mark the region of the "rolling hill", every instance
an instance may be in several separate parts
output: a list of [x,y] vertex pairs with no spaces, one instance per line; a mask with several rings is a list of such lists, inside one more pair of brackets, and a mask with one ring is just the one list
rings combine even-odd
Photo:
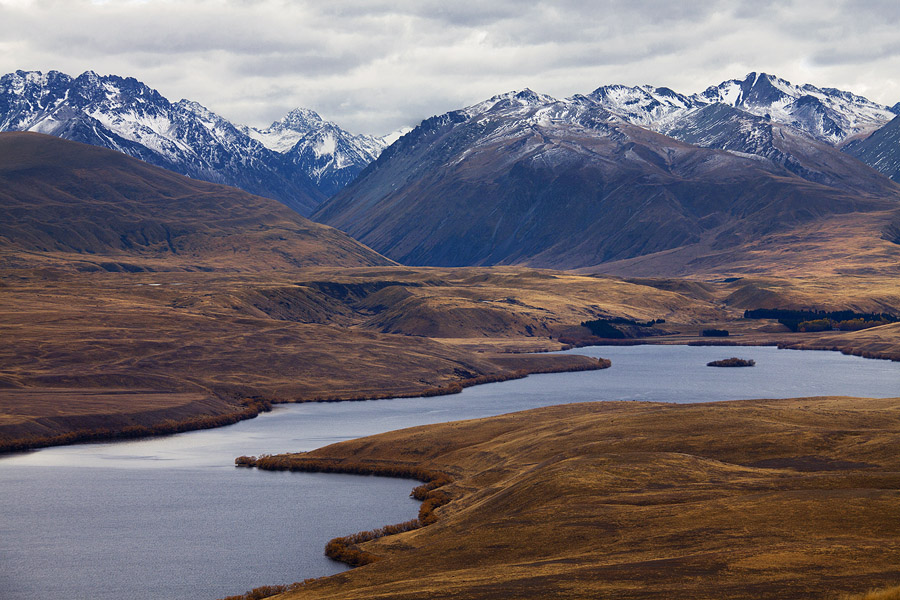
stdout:
[[336,230],[309,221],[278,202],[229,187],[193,180],[113,151],[37,133],[0,133],[0,248],[8,265],[49,253],[59,255],[82,270],[152,270],[187,269],[264,270],[315,265],[364,266],[392,264],[388,260]]

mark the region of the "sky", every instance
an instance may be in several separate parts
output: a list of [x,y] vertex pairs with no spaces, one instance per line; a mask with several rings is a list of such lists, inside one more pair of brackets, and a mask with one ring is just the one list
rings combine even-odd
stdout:
[[503,92],[527,88],[561,98],[609,84],[664,86],[688,94],[753,71],[772,73],[792,82],[845,89],[890,106],[900,101],[900,6],[896,0],[760,0],[741,2],[730,0],[547,0],[328,0],[0,0],[0,74],[17,70],[60,71],[75,76],[85,71],[135,77],[173,101],[189,98],[234,122],[263,128],[296,107],[310,108],[353,133],[385,134],[428,117],[473,104]]

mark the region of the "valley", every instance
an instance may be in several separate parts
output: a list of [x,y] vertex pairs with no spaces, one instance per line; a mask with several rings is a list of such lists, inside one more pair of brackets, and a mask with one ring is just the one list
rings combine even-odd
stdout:
[[[824,350],[900,363],[900,199],[895,154],[896,110],[838,90],[796,84],[756,72],[687,97],[666,88],[609,86],[561,100],[524,89],[430,118],[389,146],[383,138],[350,134],[305,108],[265,128],[238,127],[193,101],[170,102],[137,80],[87,72],[76,79],[55,71],[11,73],[0,81],[0,129],[32,129],[0,133],[0,453],[89,441],[142,438],[234,424],[284,404],[450,395],[475,385],[525,378],[528,374],[616,369],[606,358],[555,351],[598,344],[723,346],[720,358],[744,355],[732,345]],[[897,584],[898,398],[852,398],[830,390],[818,397],[681,404],[682,399],[561,405],[468,421],[391,432],[273,459],[280,469],[329,464],[337,471],[447,474],[425,526],[352,546],[349,552],[376,558],[356,570],[284,589],[287,598],[549,597],[820,598]],[[744,316],[760,310],[797,312],[796,323]]]

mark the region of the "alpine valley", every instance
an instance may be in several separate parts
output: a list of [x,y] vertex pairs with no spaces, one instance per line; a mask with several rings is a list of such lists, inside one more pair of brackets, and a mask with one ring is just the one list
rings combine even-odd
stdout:
[[[610,360],[557,350],[604,344],[768,345],[900,361],[900,110],[837,89],[800,85],[757,72],[687,96],[666,88],[609,86],[561,100],[525,89],[427,119],[401,137],[353,135],[301,107],[264,129],[235,124],[189,99],[173,102],[132,77],[16,71],[0,78],[0,453],[87,441],[143,437],[225,425],[254,417],[274,404],[407,397],[444,413],[441,397],[469,386],[551,372],[601,370],[588,386],[601,399]],[[899,584],[900,399],[825,397],[683,404],[660,402],[592,402],[398,431],[290,455],[237,458],[238,466],[405,476],[425,480],[414,496],[423,500],[419,519],[333,540],[327,555],[360,568],[299,584],[263,586],[229,600],[375,598],[763,598],[896,599],[865,590]],[[725,382],[766,373],[760,369],[708,369]],[[720,363],[749,365],[744,348],[722,348]],[[553,375],[538,393],[561,398],[568,392]],[[64,580],[65,597],[93,597],[91,588],[72,593]],[[258,559],[248,555],[243,566],[252,575]],[[656,360],[645,360],[640,373],[654,372]],[[254,505],[241,519],[269,509]]]

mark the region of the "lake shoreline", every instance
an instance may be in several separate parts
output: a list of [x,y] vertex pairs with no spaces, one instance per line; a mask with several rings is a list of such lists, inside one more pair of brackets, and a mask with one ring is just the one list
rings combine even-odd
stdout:
[[[459,393],[464,389],[472,386],[523,378],[531,374],[561,373],[610,368],[610,362],[587,357],[551,355],[526,356],[505,355],[495,357],[493,362],[502,370],[498,373],[465,378],[442,386],[407,391],[359,392],[357,396],[351,392],[344,396],[322,397],[292,400],[269,398],[246,398],[232,405],[236,409],[216,415],[203,415],[175,421],[171,416],[173,412],[159,411],[154,425],[126,425],[118,428],[104,427],[78,429],[54,436],[34,437],[8,435],[0,441],[0,456],[48,447],[119,440],[132,440],[221,427],[257,417],[260,413],[269,411],[276,405],[316,402],[354,402],[400,398],[433,397]],[[97,415],[96,419],[102,419],[102,415]]]
[[[852,593],[891,584],[900,547],[879,547],[882,534],[897,527],[885,502],[899,509],[894,491],[900,466],[892,449],[900,438],[900,398],[812,397],[682,404],[650,402],[610,402],[557,405],[481,419],[395,431],[335,444],[303,454],[303,460],[364,461],[379,465],[404,464],[415,454],[418,469],[449,469],[457,474],[451,488],[453,501],[440,509],[441,532],[426,530],[367,541],[360,550],[382,558],[364,570],[304,582],[288,598],[360,599],[377,592],[401,599],[420,597],[454,588],[454,598],[498,598],[514,589],[519,598],[551,597],[562,581],[576,581],[584,598],[626,592],[636,579],[644,582],[648,597],[694,598],[716,593],[737,598],[780,597],[804,590]],[[849,428],[874,436],[866,448],[835,434]],[[606,542],[591,534],[607,520],[615,522],[616,537]],[[820,553],[822,539],[855,540],[849,551],[839,540]],[[665,578],[656,572],[659,561],[676,569]],[[589,568],[605,575],[595,577],[575,576]],[[649,522],[643,514],[648,506],[660,513]],[[823,415],[841,415],[830,426],[824,427]],[[866,568],[859,571],[859,552],[869,557]],[[584,511],[597,515],[598,522],[584,522]],[[534,561],[539,570],[514,568]],[[855,507],[852,520],[847,518],[847,502]],[[772,535],[783,539],[776,549],[771,546]],[[793,514],[783,525],[776,516]],[[543,436],[554,443],[534,445]],[[702,431],[703,435],[686,436],[684,431]],[[515,512],[507,506],[515,496]],[[498,465],[485,473],[484,464]],[[614,482],[625,476],[625,487]]]
[[[6,541],[19,540],[8,551],[10,584],[37,592],[24,598],[61,597],[39,592],[50,588],[108,593],[110,586],[71,583],[79,571],[70,572],[63,564],[41,571],[58,571],[60,578],[22,580],[28,572],[21,565],[51,561],[79,545],[73,542],[76,531],[85,541],[74,558],[112,546],[108,534],[91,526],[81,532],[79,512],[103,503],[81,500],[73,513],[53,498],[95,498],[109,490],[123,502],[102,513],[127,532],[134,519],[159,521],[159,528],[140,528],[148,547],[159,546],[170,524],[177,522],[207,541],[203,553],[188,561],[194,542],[172,545],[172,556],[180,558],[165,568],[181,574],[204,597],[219,598],[268,584],[281,584],[334,574],[343,580],[342,567],[321,554],[328,540],[343,537],[366,552],[381,555],[380,546],[402,552],[409,539],[428,538],[452,525],[445,517],[469,502],[461,492],[485,488],[483,482],[460,479],[465,465],[452,460],[442,467],[455,478],[445,490],[454,500],[436,511],[441,517],[435,525],[358,544],[352,532],[378,532],[385,523],[402,523],[414,516],[419,506],[407,497],[414,482],[355,476],[277,473],[233,467],[235,456],[305,452],[300,456],[341,457],[336,441],[362,446],[375,435],[422,435],[423,445],[397,446],[384,458],[366,448],[355,459],[385,458],[417,465],[433,428],[453,431],[480,423],[491,428],[490,439],[505,448],[510,431],[504,424],[510,415],[543,407],[533,421],[550,437],[531,439],[521,450],[508,445],[509,452],[562,452],[556,460],[523,457],[531,464],[565,465],[572,452],[631,438],[618,428],[613,407],[662,415],[688,415],[709,410],[696,403],[747,405],[742,399],[837,395],[876,398],[895,396],[900,373],[894,364],[825,352],[789,352],[770,347],[741,350],[741,355],[757,361],[758,368],[725,372],[705,367],[707,361],[724,356],[721,349],[667,345],[633,347],[585,348],[554,356],[577,355],[582,360],[611,359],[617,369],[513,379],[493,386],[476,386],[431,400],[419,398],[349,404],[341,402],[298,403],[224,429],[130,442],[71,446],[5,457],[0,463],[6,487],[6,501],[21,529]],[[132,566],[108,558],[104,580],[145,600],[160,596],[165,583],[153,584],[153,573],[165,558],[150,554]],[[611,416],[597,424],[611,429],[607,434],[593,426],[574,429],[591,438],[566,450],[570,432],[538,417],[589,408]],[[795,459],[797,466],[818,468],[880,462],[862,457],[802,458]],[[254,544],[237,553],[237,564],[219,561],[221,535],[252,539]],[[506,469],[489,453],[478,459],[477,471],[486,475],[502,474]],[[65,547],[47,546],[40,531],[59,531]],[[762,423],[779,401],[754,401]],[[115,574],[134,568],[141,571],[129,580],[142,582],[133,589]],[[855,409],[876,408],[886,401],[846,401]],[[383,568],[384,560],[347,573],[368,573]],[[208,528],[205,522],[219,517],[233,526]],[[247,552],[266,558],[251,566],[241,558]],[[201,572],[217,573],[211,593]],[[31,497],[42,509],[28,517]],[[533,360],[527,355],[507,355],[510,360]],[[693,429],[676,438],[690,441]],[[436,557],[423,557],[423,564],[432,565]],[[563,403],[579,403],[583,408],[566,408]],[[780,468],[778,463],[750,468]],[[514,501],[519,492],[502,497]],[[473,559],[480,564],[490,554]]]
[[[230,411],[220,415],[204,415],[175,421],[164,413],[154,425],[130,425],[112,430],[107,427],[74,430],[54,436],[31,438],[23,436],[7,435],[0,439],[0,456],[50,447],[84,443],[139,439],[227,426],[255,417],[277,405],[313,402],[354,402],[398,398],[432,397],[458,393],[468,387],[520,378],[533,374],[572,372],[609,368],[610,365],[584,363],[564,365],[549,364],[557,354],[530,351],[520,353],[506,350],[503,354],[496,354],[490,358],[503,372],[493,375],[470,377],[440,386],[406,391],[400,390],[380,392],[345,392],[341,395],[288,400],[275,398],[245,398]],[[623,340],[602,340],[606,343],[589,343],[575,348],[633,345],[668,345],[746,347],[775,347],[782,349],[840,352],[845,355],[877,360],[900,362],[900,353],[891,349],[882,351],[857,347],[845,340],[843,345],[821,341],[822,335],[803,335],[805,339],[788,339],[782,334],[757,334],[748,339],[712,340],[698,336],[668,336]]]

